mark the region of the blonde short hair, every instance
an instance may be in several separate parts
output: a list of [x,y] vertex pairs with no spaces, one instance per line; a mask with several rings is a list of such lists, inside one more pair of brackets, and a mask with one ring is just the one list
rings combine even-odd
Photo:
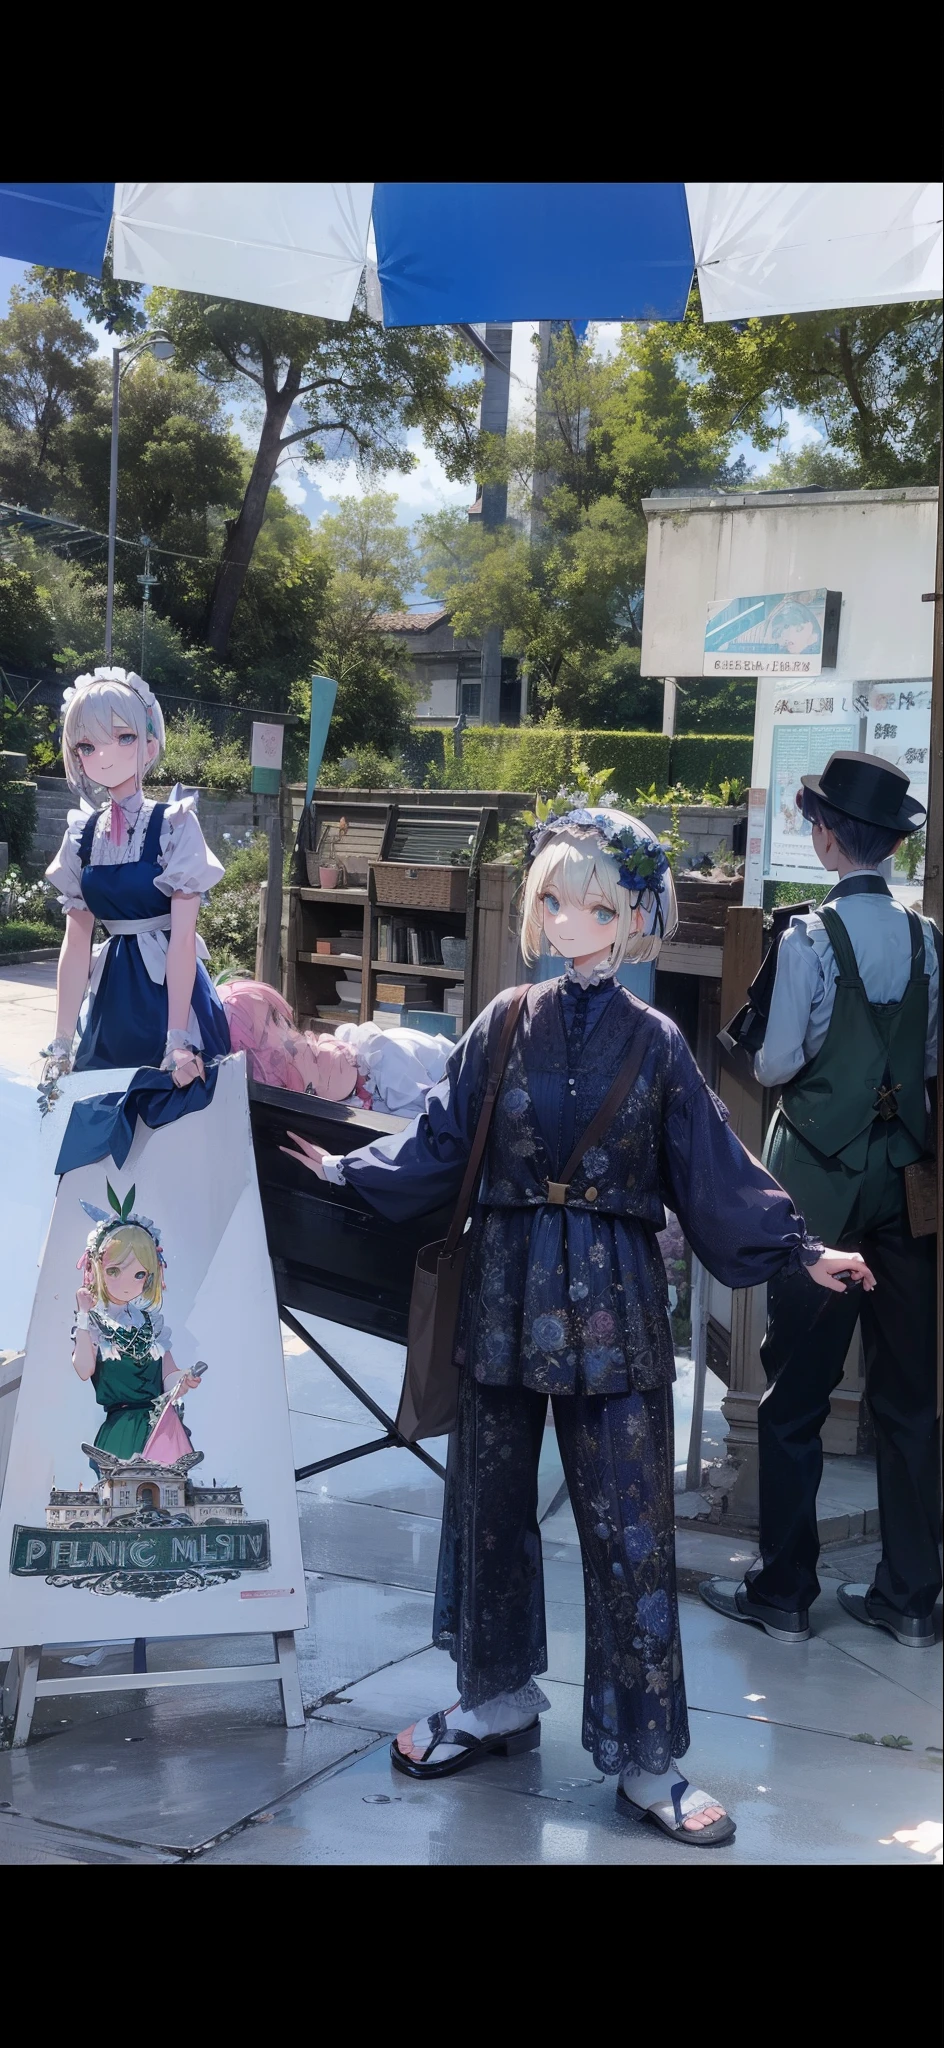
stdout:
[[[631,891],[620,880],[617,863],[593,829],[569,827],[555,834],[536,856],[526,877],[522,907],[520,940],[523,959],[528,966],[534,965],[543,950],[544,934],[543,896],[550,891],[576,905],[583,903],[594,883],[602,899],[616,914],[616,928],[611,927],[610,964],[614,971],[625,962],[640,963],[656,959],[660,950],[663,935],[652,930],[659,898],[653,890]],[[662,906],[666,935],[670,935],[677,921],[674,890],[670,872],[662,884]],[[640,910],[649,929],[635,930],[635,911]]]
[[[159,760],[165,746],[165,727],[160,707],[155,698],[148,706],[133,687],[115,679],[102,679],[75,690],[66,705],[62,726],[62,753],[67,781],[77,794],[89,796],[95,786],[86,775],[77,748],[81,741],[90,740],[98,744],[106,743],[112,738],[116,722],[134,731],[137,738],[137,778],[139,787],[148,771]],[[153,738],[158,740],[158,751],[150,763],[147,757],[148,741]]]
[[133,1254],[148,1276],[141,1297],[147,1308],[159,1307],[163,1297],[163,1277],[157,1242],[141,1225],[118,1224],[103,1241],[96,1252],[90,1253],[88,1262],[91,1270],[90,1287],[98,1304],[106,1304],[110,1299],[104,1267],[106,1260],[123,1266],[129,1254]]

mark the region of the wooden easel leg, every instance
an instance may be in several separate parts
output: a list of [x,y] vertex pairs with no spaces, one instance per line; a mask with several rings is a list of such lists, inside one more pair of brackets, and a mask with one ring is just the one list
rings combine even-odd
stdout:
[[303,1726],[305,1718],[298,1670],[294,1631],[273,1634],[273,1642],[280,1669],[280,1685],[285,1725],[290,1728]]
[[16,1713],[20,1681],[20,1649],[13,1646],[4,1680],[2,1707],[3,1720],[13,1719]]
[[36,1688],[43,1645],[33,1645],[20,1649],[20,1682],[12,1747],[25,1746],[29,1736],[36,1696]]

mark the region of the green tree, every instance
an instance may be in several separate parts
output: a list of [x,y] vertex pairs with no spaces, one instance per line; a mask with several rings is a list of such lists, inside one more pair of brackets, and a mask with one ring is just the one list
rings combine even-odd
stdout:
[[750,435],[758,449],[776,448],[785,430],[783,414],[798,407],[821,426],[830,451],[848,464],[843,486],[881,487],[932,484],[937,481],[940,439],[942,316],[938,301],[845,310],[704,325],[695,293],[675,343],[694,379],[693,404],[702,426],[724,435],[735,431]]
[[101,381],[93,337],[67,306],[50,297],[34,302],[14,287],[8,317],[0,322],[0,494],[11,502],[28,504],[39,511],[50,502],[56,483],[55,454],[63,425],[97,400]]
[[731,475],[724,464],[732,437],[699,425],[691,406],[691,388],[679,372],[663,330],[626,330],[616,359],[602,363],[564,327],[554,340],[540,377],[534,422],[501,437],[483,437],[480,458],[481,481],[508,486],[509,521],[490,530],[451,511],[425,517],[417,529],[426,588],[448,606],[456,633],[477,635],[501,625],[504,648],[527,664],[532,715],[555,712],[566,721],[606,725],[658,723],[656,691],[638,677],[647,533],[642,500],[655,485],[717,481]]
[[364,589],[373,593],[378,611],[401,609],[416,578],[416,564],[410,533],[396,520],[397,497],[393,494],[375,490],[360,497],[343,498],[337,515],[324,515],[317,526],[318,539],[334,573],[356,577]]
[[179,360],[218,388],[234,387],[253,402],[260,437],[238,516],[227,528],[207,616],[206,637],[218,660],[225,658],[236,611],[265,514],[267,497],[285,450],[294,446],[307,461],[353,458],[365,472],[409,472],[416,460],[405,439],[410,428],[419,427],[450,475],[466,473],[472,465],[477,385],[456,382],[455,371],[472,354],[469,345],[446,329],[384,330],[356,308],[349,323],[338,323],[161,289],[148,295],[147,316],[173,338]]

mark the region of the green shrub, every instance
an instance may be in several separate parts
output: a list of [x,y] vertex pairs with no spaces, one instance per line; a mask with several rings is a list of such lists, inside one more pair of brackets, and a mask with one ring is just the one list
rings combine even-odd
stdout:
[[234,739],[220,740],[209,723],[191,711],[171,721],[167,729],[167,742],[160,768],[161,780],[171,785],[178,781],[186,785],[207,787],[229,792],[246,791],[250,785],[250,767],[248,754],[243,746]]
[[209,950],[209,970],[214,976],[229,968],[247,976],[254,976],[261,885],[268,873],[268,842],[265,833],[257,833],[247,842],[237,846],[227,861],[224,874],[200,912],[198,928]]
[[721,783],[726,780],[742,787],[749,786],[752,762],[753,740],[739,735],[677,735],[671,742],[671,767],[670,780],[692,791],[710,791],[717,798]]
[[474,727],[463,733],[461,758],[456,758],[451,735],[446,735],[443,780],[444,787],[552,793],[571,782],[577,762],[583,760],[592,770],[609,769],[612,786],[627,803],[634,801],[637,790],[652,791],[654,799],[681,788],[697,802],[707,795],[717,803],[722,780],[744,787],[750,780],[752,741],[738,736],[682,735],[672,739],[660,733],[559,727],[548,722],[531,728]]
[[0,958],[7,954],[39,948],[59,946],[62,938],[62,929],[43,923],[37,923],[20,920],[0,922]]
[[666,791],[673,777],[670,771],[670,750],[672,742],[663,734],[640,732],[610,732],[598,730],[581,734],[582,756],[591,768],[611,767],[612,784],[624,801],[630,802],[636,790],[654,785],[661,795]]
[[25,863],[29,858],[36,824],[37,802],[35,785],[29,782],[5,780],[0,773],[0,840],[8,844],[10,863]]
[[324,764],[319,779],[322,787],[347,789],[378,790],[411,786],[402,757],[384,755],[377,746],[364,745],[356,748],[348,755]]
[[404,771],[410,785],[417,788],[442,786],[445,763],[445,731],[437,728],[417,728],[412,730],[403,748]]

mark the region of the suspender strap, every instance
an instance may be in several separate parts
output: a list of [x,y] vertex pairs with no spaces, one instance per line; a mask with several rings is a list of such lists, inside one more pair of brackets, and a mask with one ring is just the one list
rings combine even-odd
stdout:
[[627,1057],[603,1102],[569,1158],[558,1183],[548,1183],[552,1202],[565,1203],[569,1185],[586,1152],[593,1148],[605,1134],[618,1111],[632,1090],[651,1042],[651,1035],[643,1026],[643,1020],[639,1019]]
[[81,864],[83,868],[90,863],[94,833],[98,818],[98,813],[93,813],[88,819],[83,829],[79,844],[79,855]]
[[528,993],[528,985],[522,985],[513,992],[499,1040],[490,1063],[485,1094],[455,1212],[443,1246],[443,1255],[448,1257],[454,1253],[465,1228],[479,1176],[499,1088],[510,1051],[515,1030]]
[[910,980],[918,980],[926,975],[926,962],[924,930],[921,920],[915,913],[909,910],[907,914],[910,931],[912,948],[911,971]]
[[142,861],[156,864],[160,853],[160,836],[167,805],[156,804],[149,819],[140,857]]
[[860,989],[867,1001],[854,950],[843,920],[839,914],[823,905],[819,913],[826,930],[843,980]]

